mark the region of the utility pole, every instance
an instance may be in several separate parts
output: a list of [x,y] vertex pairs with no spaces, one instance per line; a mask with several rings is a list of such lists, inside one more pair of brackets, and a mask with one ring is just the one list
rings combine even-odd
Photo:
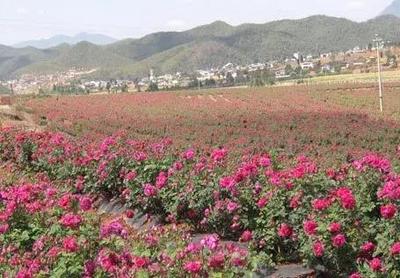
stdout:
[[382,39],[376,34],[374,41],[376,45],[377,58],[378,74],[379,93],[379,97],[380,111],[383,112],[383,94],[382,77],[381,73],[380,54],[380,48],[383,46]]

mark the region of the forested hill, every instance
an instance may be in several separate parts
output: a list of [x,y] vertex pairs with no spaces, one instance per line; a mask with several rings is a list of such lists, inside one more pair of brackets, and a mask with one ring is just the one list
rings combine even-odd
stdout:
[[285,20],[275,21],[263,24],[246,24],[235,26],[219,21],[182,32],[162,32],[151,34],[139,39],[128,39],[107,45],[97,45],[87,42],[81,42],[75,45],[64,44],[48,49],[40,49],[29,47],[18,49],[4,46],[0,46],[0,78],[4,79],[23,73],[38,73],[53,72],[57,70],[65,70],[75,67],[97,68],[99,77],[140,77],[146,75],[151,67],[158,73],[173,73],[177,71],[185,71],[189,72],[197,69],[215,67],[231,62],[243,64],[263,61],[290,56],[295,52],[311,53],[315,54],[324,52],[345,50],[358,46],[364,46],[371,42],[377,32],[386,40],[400,42],[400,18],[390,15],[381,16],[365,22],[358,23],[346,19],[318,15],[298,20]]

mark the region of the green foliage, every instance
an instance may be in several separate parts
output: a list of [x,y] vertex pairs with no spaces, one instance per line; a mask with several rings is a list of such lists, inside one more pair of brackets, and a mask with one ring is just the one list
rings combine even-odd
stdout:
[[200,68],[218,67],[229,62],[243,64],[281,57],[287,57],[300,50],[306,53],[312,53],[347,50],[357,45],[367,45],[377,32],[387,40],[398,41],[398,36],[394,27],[400,24],[398,18],[389,16],[377,18],[366,22],[358,23],[344,19],[322,16],[315,16],[298,20],[286,20],[257,25],[251,24],[234,27],[222,22],[217,22],[180,33],[156,33],[137,40],[131,39],[125,40],[106,46],[99,46],[85,42],[72,46],[62,46],[46,50],[30,48],[16,49],[0,46],[0,79],[25,72],[53,72],[59,70],[66,70],[74,67],[95,68],[100,69],[92,76],[102,78],[142,77],[147,75],[149,68],[153,68],[158,72],[191,72]]

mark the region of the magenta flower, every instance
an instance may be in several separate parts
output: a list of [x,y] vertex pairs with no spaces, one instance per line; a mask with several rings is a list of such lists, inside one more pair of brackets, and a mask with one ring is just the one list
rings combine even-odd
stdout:
[[243,242],[248,242],[252,240],[253,239],[253,235],[251,231],[249,230],[247,230],[243,232],[240,238],[240,241]]
[[227,209],[229,213],[233,213],[235,211],[239,208],[239,205],[236,203],[232,201],[229,201],[227,204]]
[[203,247],[206,247],[211,250],[215,250],[218,246],[219,242],[219,238],[218,235],[214,234],[212,235],[208,235],[203,238],[200,242]]
[[316,199],[312,201],[312,206],[314,210],[321,211],[325,210],[330,207],[331,203],[331,200],[327,199]]
[[162,189],[166,184],[168,180],[168,175],[164,172],[160,172],[156,179],[156,186],[158,189]]
[[395,216],[397,211],[397,207],[396,206],[392,204],[388,204],[388,205],[381,206],[380,211],[382,217],[386,219],[390,219],[394,217]]
[[271,164],[271,159],[267,156],[262,156],[261,158],[260,156],[259,162],[260,166],[264,167],[265,168],[270,166]]
[[323,244],[319,241],[314,243],[312,248],[313,250],[314,255],[317,257],[322,257],[324,254],[325,248]]
[[60,220],[60,222],[63,226],[71,228],[77,228],[80,224],[82,220],[81,216],[70,213],[67,214],[62,216]]
[[70,207],[73,200],[73,197],[69,194],[67,194],[63,196],[59,199],[58,204],[60,207],[64,209],[68,209]]
[[361,250],[366,253],[373,253],[375,249],[375,244],[374,244],[371,242],[367,242],[365,243],[361,246]]
[[382,267],[382,262],[380,258],[376,257],[369,261],[369,266],[374,272],[378,272],[382,271],[383,265]]
[[336,192],[336,196],[337,195],[343,208],[352,210],[355,207],[356,201],[350,189],[345,187],[341,187],[343,188],[339,188]]
[[90,198],[88,197],[81,197],[79,201],[79,203],[81,210],[86,211],[90,210],[92,207],[92,202]]
[[137,175],[136,171],[133,170],[129,172],[125,175],[124,179],[129,182],[134,180],[137,176]]
[[225,189],[230,190],[234,188],[236,184],[235,179],[231,177],[224,177],[220,179],[219,184],[221,188]]
[[293,228],[287,224],[284,223],[280,225],[278,229],[278,235],[282,238],[288,238],[292,236],[293,232]]
[[146,258],[142,257],[135,257],[134,259],[134,263],[137,268],[143,268],[147,265],[148,261]]
[[398,242],[394,243],[391,247],[391,253],[394,257],[395,256],[400,254],[400,242]]
[[189,273],[196,274],[200,272],[202,268],[201,262],[199,261],[189,261],[184,264],[184,270],[185,270]]
[[115,220],[107,224],[102,225],[100,229],[100,236],[103,238],[113,235],[119,236],[123,238],[125,238],[126,237],[128,233],[127,230],[125,230],[123,226],[119,221]]
[[189,160],[193,160],[193,159],[195,155],[195,150],[193,149],[189,149],[185,151],[182,156],[184,158],[182,159]]
[[210,267],[216,269],[222,268],[224,265],[225,261],[225,257],[224,253],[221,252],[211,256],[208,261],[209,268]]
[[154,186],[150,184],[146,184],[144,187],[144,195],[147,197],[152,197],[156,195],[157,195],[157,190],[155,186],[154,188]]
[[187,247],[185,248],[185,252],[193,254],[199,252],[201,249],[201,245],[197,243],[189,243]]
[[7,232],[9,228],[9,224],[5,223],[6,224],[1,224],[0,227],[0,234],[3,234]]
[[257,203],[258,208],[262,209],[263,208],[267,205],[268,201],[268,198],[267,197],[263,197],[259,199]]
[[215,149],[217,150],[213,150],[212,154],[211,152],[211,157],[214,161],[215,162],[220,162],[226,157],[228,152],[226,151],[228,150],[222,149]]
[[303,227],[306,234],[310,236],[311,235],[315,235],[318,227],[318,225],[315,221],[311,220],[308,220],[304,222]]
[[343,247],[346,243],[346,238],[343,234],[339,234],[333,237],[332,238],[332,245],[337,248],[339,248]]
[[63,247],[67,252],[71,252],[71,253],[75,252],[79,249],[78,244],[76,238],[72,236],[67,236],[63,241]]
[[341,230],[341,224],[337,222],[334,222],[330,224],[328,228],[329,232],[331,232],[333,234],[339,233]]

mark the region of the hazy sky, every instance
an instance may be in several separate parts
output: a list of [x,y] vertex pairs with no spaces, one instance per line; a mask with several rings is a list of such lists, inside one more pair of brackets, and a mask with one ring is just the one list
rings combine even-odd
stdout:
[[45,38],[57,34],[64,34],[71,35],[81,32],[94,32],[106,34],[116,38],[139,37],[152,32],[171,30],[184,30],[201,24],[205,24],[217,20],[222,20],[235,25],[245,22],[261,23],[284,18],[299,18],[317,14],[323,14],[344,17],[358,21],[363,21],[374,17],[382,11],[392,0],[0,0],[0,44],[11,44],[26,40]]

